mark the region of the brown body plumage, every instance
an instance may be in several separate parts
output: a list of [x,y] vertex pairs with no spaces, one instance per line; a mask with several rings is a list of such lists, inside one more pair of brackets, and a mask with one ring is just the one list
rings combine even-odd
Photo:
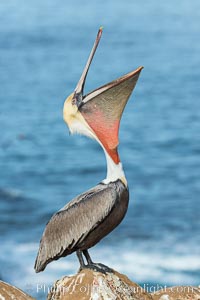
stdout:
[[128,205],[128,190],[120,180],[115,181],[117,182],[106,184],[101,183],[95,187],[80,195],[75,198],[66,205],[51,218],[44,231],[36,261],[35,268],[37,272],[43,271],[48,263],[59,258],[70,254],[78,250],[86,250],[93,246],[114,229],[122,220],[126,212]]

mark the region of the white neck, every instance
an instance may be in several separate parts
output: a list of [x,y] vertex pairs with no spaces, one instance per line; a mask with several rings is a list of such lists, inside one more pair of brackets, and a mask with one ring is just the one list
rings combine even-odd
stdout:
[[[113,182],[119,179],[127,186],[127,182],[125,176],[121,162],[117,164],[115,164],[111,157],[108,154],[105,149],[103,145],[97,137],[96,135],[90,127],[83,118],[79,111],[75,120],[73,118],[73,121],[69,121],[70,123],[69,127],[71,132],[74,133],[76,132],[84,135],[94,139],[100,144],[104,151],[106,157],[107,165],[107,177],[102,182],[106,184]],[[71,109],[71,108],[67,102],[64,109],[67,110]]]
[[103,147],[106,158],[107,164],[107,177],[102,182],[106,184],[116,181],[118,179],[120,179],[127,187],[127,181],[125,177],[125,175],[123,169],[122,163],[120,162],[117,164],[115,164],[113,160],[111,158],[107,153]]

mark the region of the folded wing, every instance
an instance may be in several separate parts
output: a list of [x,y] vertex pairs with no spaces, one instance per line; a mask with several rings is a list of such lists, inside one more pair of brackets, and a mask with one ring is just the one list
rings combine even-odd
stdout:
[[117,196],[115,191],[110,185],[99,184],[94,188],[78,196],[70,202],[53,216],[48,223],[46,227],[41,240],[37,258],[36,257],[35,267],[36,273],[44,270],[47,264],[52,261],[76,251],[79,245],[90,232],[103,221],[110,212],[115,202]]

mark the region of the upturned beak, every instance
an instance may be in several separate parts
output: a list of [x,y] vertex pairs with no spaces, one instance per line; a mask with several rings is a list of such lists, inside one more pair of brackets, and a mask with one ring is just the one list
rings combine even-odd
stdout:
[[128,100],[136,84],[143,67],[140,67],[117,79],[107,84],[100,87],[88,94],[83,96],[83,91],[86,78],[89,68],[98,45],[102,34],[102,26],[98,32],[96,39],[85,67],[80,79],[76,87],[71,104],[76,104],[78,111],[95,134],[98,140],[103,146],[104,148],[111,157],[115,163],[119,163],[119,159],[117,151],[117,147],[119,143],[118,136],[120,122],[123,111]]
[[73,98],[73,104],[77,104],[78,109],[81,104],[83,99],[83,94],[85,82],[89,68],[91,64],[93,58],[97,48],[100,40],[101,38],[103,27],[100,27],[92,49],[91,51],[88,59],[82,74],[78,83],[75,89],[74,95]]
[[119,163],[119,158],[117,152],[117,147],[119,143],[118,135],[121,117],[127,102],[136,84],[139,77],[141,71],[144,67],[140,67],[135,70],[105,85],[95,90],[84,97],[78,110],[81,114],[85,120],[95,133],[98,139],[112,158],[115,163]]

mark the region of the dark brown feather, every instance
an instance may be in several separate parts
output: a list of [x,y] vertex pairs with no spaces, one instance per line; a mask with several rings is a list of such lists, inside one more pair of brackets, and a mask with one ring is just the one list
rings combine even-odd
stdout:
[[66,256],[79,249],[82,250],[90,248],[116,227],[122,220],[126,212],[128,204],[128,190],[119,179],[115,182],[107,184],[100,184],[86,192],[76,197],[59,211],[52,216],[45,229],[41,240],[37,258],[36,257],[35,268],[36,272],[43,271],[48,263],[61,257]]

